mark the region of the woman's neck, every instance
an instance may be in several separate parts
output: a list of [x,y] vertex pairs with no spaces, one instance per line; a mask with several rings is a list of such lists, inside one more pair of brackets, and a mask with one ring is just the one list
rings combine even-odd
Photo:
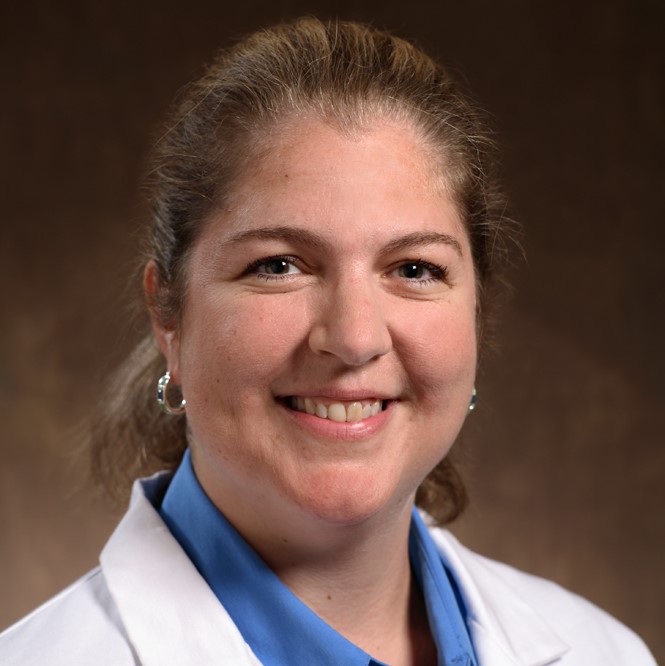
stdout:
[[344,637],[376,658],[394,666],[429,666],[436,663],[436,648],[431,637],[426,610],[422,594],[412,574],[408,554],[408,544],[411,516],[411,502],[391,520],[378,516],[359,525],[328,527],[319,534],[310,533],[300,525],[296,536],[252,544],[270,567],[295,595]]

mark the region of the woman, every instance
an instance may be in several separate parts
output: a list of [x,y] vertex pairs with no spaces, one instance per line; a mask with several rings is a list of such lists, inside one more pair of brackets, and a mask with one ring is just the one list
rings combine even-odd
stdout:
[[154,217],[143,285],[157,345],[146,340],[120,374],[94,433],[95,471],[114,486],[155,468],[172,470],[136,482],[130,509],[101,554],[101,566],[3,635],[0,644],[2,664],[481,664],[654,664],[646,648],[634,634],[601,611],[557,587],[469,553],[446,531],[425,524],[451,522],[464,507],[463,485],[446,457],[475,399],[476,362],[506,232],[501,200],[492,181],[491,143],[476,114],[438,65],[408,43],[361,26],[308,19],[257,34],[223,54],[188,92],[158,146],[154,177]]

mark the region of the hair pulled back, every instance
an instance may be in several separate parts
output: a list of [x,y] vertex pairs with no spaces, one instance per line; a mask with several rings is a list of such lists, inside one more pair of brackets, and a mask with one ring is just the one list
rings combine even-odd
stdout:
[[[152,222],[147,243],[146,259],[156,262],[159,288],[149,308],[165,327],[177,327],[185,295],[187,258],[210,211],[221,205],[238,176],[285,121],[301,116],[316,117],[333,124],[342,132],[362,131],[383,118],[413,126],[429,147],[468,229],[477,279],[479,337],[486,323],[490,281],[502,259],[506,233],[502,199],[493,181],[493,144],[478,114],[441,66],[408,42],[361,24],[307,18],[255,33],[233,47],[223,50],[200,78],[187,88],[155,149],[152,176]],[[151,336],[146,337],[120,368],[92,428],[93,473],[115,496],[122,496],[134,478],[158,469],[176,468],[187,445],[186,416],[163,415],[154,401],[156,380],[164,371],[164,361]],[[466,495],[462,481],[448,457],[435,468],[418,490],[417,502],[441,524],[452,521],[464,508]]]

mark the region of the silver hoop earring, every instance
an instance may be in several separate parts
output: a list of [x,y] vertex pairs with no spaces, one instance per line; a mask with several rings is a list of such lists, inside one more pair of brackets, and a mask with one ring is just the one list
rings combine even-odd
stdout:
[[468,408],[468,412],[472,412],[475,408],[477,403],[477,392],[475,386],[474,387],[471,396],[470,402]]
[[182,397],[180,404],[174,407],[169,403],[167,394],[168,386],[171,378],[169,370],[158,380],[156,396],[157,403],[164,412],[170,415],[179,415],[185,412],[186,404],[186,400]]

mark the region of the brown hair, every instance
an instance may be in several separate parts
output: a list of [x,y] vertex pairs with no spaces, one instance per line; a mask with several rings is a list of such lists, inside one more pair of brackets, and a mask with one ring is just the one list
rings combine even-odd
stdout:
[[[258,32],[220,54],[202,77],[187,89],[156,148],[152,176],[152,221],[146,256],[156,264],[159,286],[156,298],[149,304],[164,326],[177,326],[185,290],[185,273],[189,253],[210,210],[223,204],[225,196],[261,140],[282,121],[301,114],[316,115],[345,131],[367,127],[379,117],[408,123],[418,131],[432,150],[466,224],[470,239],[478,284],[479,340],[484,334],[490,283],[505,248],[504,205],[493,178],[493,144],[478,114],[442,67],[408,42],[363,25],[306,18]],[[160,412],[154,400],[156,380],[164,371],[164,361],[149,335],[120,369],[92,429],[93,474],[117,495],[123,493],[133,479],[152,470],[176,467],[186,447],[186,416],[168,416]],[[466,495],[461,478],[447,457],[434,469],[418,490],[417,502],[442,524],[453,520],[465,507]]]

